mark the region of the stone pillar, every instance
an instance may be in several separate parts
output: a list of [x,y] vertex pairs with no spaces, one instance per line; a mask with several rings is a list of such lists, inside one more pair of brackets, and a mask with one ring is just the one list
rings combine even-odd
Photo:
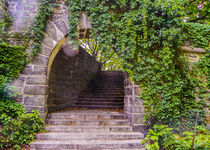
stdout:
[[[190,47],[190,42],[188,41],[184,43],[186,44],[185,45],[181,47],[182,51],[183,51],[185,56],[187,56],[189,61],[191,64],[198,61],[201,57],[205,55],[206,51],[206,50],[202,48],[198,48],[194,47],[195,48]],[[206,109],[205,107],[206,114],[207,126],[210,127],[210,111],[208,107]],[[209,99],[208,101],[207,99],[206,102],[209,106],[210,102]],[[209,88],[207,92],[210,93],[210,92]],[[198,96],[196,99],[199,100]]]
[[124,88],[125,92],[124,101],[124,111],[125,115],[133,129],[133,131],[137,131],[144,132],[144,125],[142,122],[142,120],[144,116],[144,111],[143,100],[139,98],[139,95],[141,91],[138,85],[133,82],[131,82],[127,73],[125,73],[124,76]]

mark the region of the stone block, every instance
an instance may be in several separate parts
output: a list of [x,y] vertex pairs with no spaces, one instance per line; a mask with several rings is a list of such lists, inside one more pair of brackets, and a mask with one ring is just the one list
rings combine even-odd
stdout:
[[41,49],[40,54],[47,56],[50,56],[51,52],[53,48],[51,48],[48,46],[44,44],[42,44],[42,48]]
[[46,76],[44,75],[39,75],[35,76],[28,76],[26,80],[26,84],[35,85],[46,85]]
[[50,36],[52,35],[46,34],[45,35],[45,36],[42,42],[42,44],[46,45],[47,46],[51,49],[53,49],[55,45],[54,41],[56,40],[52,39],[54,38]]
[[65,20],[61,19],[54,22],[54,23],[57,27],[63,34],[64,35],[66,35],[68,32],[68,27],[65,22],[69,20]]
[[134,95],[140,95],[141,93],[141,88],[140,90],[139,86],[134,86]]
[[28,85],[24,87],[24,94],[35,95],[46,95],[47,91],[47,87],[45,86],[30,86]]
[[19,76],[19,77],[12,81],[11,85],[14,86],[19,93],[22,93],[22,91],[26,77],[24,76]]
[[144,118],[144,113],[131,113],[130,116],[132,125],[133,124],[142,124],[143,116]]
[[47,67],[46,66],[36,65],[27,65],[23,70],[21,73],[23,75],[46,75],[47,73]]
[[129,103],[129,98],[130,97],[126,96],[124,98],[124,105],[128,105]]
[[144,113],[144,107],[143,106],[139,106],[131,105],[130,109],[130,113]]
[[47,66],[48,62],[48,57],[47,57],[39,54],[35,56],[32,62],[32,64],[37,65],[43,65]]
[[127,86],[125,89],[125,95],[132,95],[132,86]]
[[[47,24],[46,34],[52,39],[56,41],[59,41],[57,39],[56,30],[54,25],[55,24],[51,22]],[[44,44],[45,44],[45,43],[44,42]]]
[[132,130],[135,132],[140,132],[145,134],[145,129],[146,131],[145,127],[146,128],[144,124],[135,124],[133,125],[132,126]]
[[29,105],[34,106],[32,105],[39,106],[44,106],[45,105],[46,97],[43,95],[31,95],[29,96],[24,96],[24,105]]
[[129,99],[129,103],[132,105],[139,106],[143,106],[143,102],[142,99],[138,98],[140,97],[135,97],[131,96]]
[[32,110],[38,110],[40,114],[44,114],[46,110],[47,109],[43,106],[35,106],[25,105],[26,112],[30,113]]

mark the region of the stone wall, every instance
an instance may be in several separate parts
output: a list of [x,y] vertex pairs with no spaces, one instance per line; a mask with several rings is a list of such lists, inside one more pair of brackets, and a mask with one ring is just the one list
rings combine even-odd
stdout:
[[95,61],[95,59],[91,56],[84,50],[81,47],[79,51],[75,52],[73,50],[69,56],[65,54],[66,50],[65,51],[66,46],[60,50],[60,51],[55,58],[52,65],[49,80],[49,89],[48,108],[48,112],[56,111],[57,110],[71,106],[74,99],[77,98],[78,94],[87,87],[90,81],[95,77],[99,70],[99,63]]
[[65,37],[68,31],[68,11],[64,3],[60,3],[61,5],[53,10],[53,14],[49,20],[47,24],[47,28],[42,43],[41,42],[42,47],[40,51],[36,56],[31,63],[27,64],[23,70],[18,78],[14,80],[12,84],[16,87],[20,94],[20,96],[15,100],[24,105],[28,113],[35,109],[39,111],[43,119],[45,119],[47,115],[48,111],[47,107],[48,91],[49,91],[47,83],[49,75],[49,71],[51,67],[51,63],[53,62],[55,57],[64,43],[65,43],[66,39]]
[[11,32],[21,32],[25,31],[26,28],[31,25],[36,14],[37,13],[38,3],[39,0],[7,0],[9,6],[7,7],[9,8],[8,10],[13,18],[14,18],[13,24]]
[[131,82],[127,73],[124,73],[124,94],[125,92],[124,101],[124,113],[129,122],[133,129],[133,131],[139,131],[144,132],[144,125],[142,122],[142,120],[144,116],[144,111],[143,100],[139,98],[140,93],[141,91],[138,85],[133,82]]

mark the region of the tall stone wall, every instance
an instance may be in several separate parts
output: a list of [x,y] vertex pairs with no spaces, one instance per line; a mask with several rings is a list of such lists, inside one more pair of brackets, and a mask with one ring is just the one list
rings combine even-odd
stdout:
[[12,32],[24,32],[26,28],[28,28],[31,24],[32,23],[37,12],[38,6],[38,1],[40,0],[6,0],[8,3],[8,10],[13,18],[14,18],[13,25],[11,31]]
[[133,131],[139,131],[144,132],[144,123],[143,125],[142,120],[143,118],[145,113],[144,112],[143,100],[139,98],[140,93],[141,91],[138,85],[133,82],[129,79],[128,73],[124,73],[124,109],[124,113],[129,122],[133,129]]
[[75,52],[75,51],[69,52],[72,54],[68,56],[68,55],[65,54],[66,50],[65,49],[66,47],[62,48],[55,58],[52,65],[49,80],[49,85],[48,83],[49,88],[48,107],[48,112],[56,111],[57,110],[71,106],[74,99],[77,98],[79,93],[87,87],[89,83],[97,74],[99,70],[99,63],[95,61],[95,59],[91,56],[84,50],[81,47],[80,50]]

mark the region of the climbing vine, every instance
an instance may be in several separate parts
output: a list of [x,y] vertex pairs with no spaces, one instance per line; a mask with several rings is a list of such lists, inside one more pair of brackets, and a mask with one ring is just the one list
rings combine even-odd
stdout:
[[[192,127],[195,122],[196,113],[200,112],[200,125],[204,120],[204,115],[203,108],[205,104],[202,98],[195,102],[196,94],[204,91],[200,90],[203,80],[196,78],[198,77],[190,68],[187,60],[184,56],[180,48],[185,40],[189,39],[197,46],[208,47],[208,37],[205,36],[210,26],[190,23],[188,24],[184,23],[183,19],[186,15],[185,8],[189,1],[175,0],[166,1],[164,0],[142,0],[144,1],[132,0],[127,1],[125,0],[106,0],[100,1],[94,0],[66,1],[69,11],[69,24],[70,26],[69,37],[78,41],[77,26],[79,17],[81,12],[85,12],[91,21],[92,28],[90,31],[90,38],[94,39],[100,44],[100,48],[106,53],[112,50],[119,55],[124,71],[127,71],[131,77],[138,83],[142,90],[141,97],[143,99],[146,110],[145,121],[167,124],[180,129]],[[199,32],[200,37],[197,36]],[[196,26],[196,29],[192,28]],[[193,38],[195,36],[198,38]]]
[[[33,41],[30,50],[30,57],[31,59],[40,51],[42,46],[41,44],[44,37],[45,32],[46,30],[47,22],[52,14],[53,11],[54,10],[52,9],[59,5],[57,5],[56,1],[49,0],[39,1],[38,11],[34,21],[31,28],[27,31],[26,35],[28,38],[27,42],[28,42],[32,39],[30,39],[31,36]],[[30,47],[30,45],[27,46]]]

